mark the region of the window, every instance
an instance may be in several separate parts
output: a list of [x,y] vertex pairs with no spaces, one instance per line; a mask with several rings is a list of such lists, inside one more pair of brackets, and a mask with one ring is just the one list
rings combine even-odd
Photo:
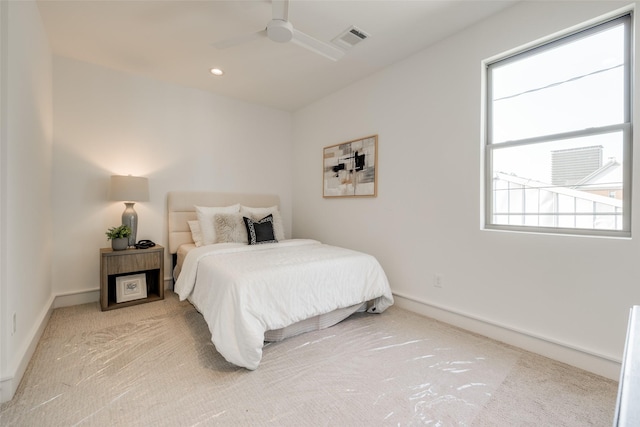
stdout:
[[545,44],[487,64],[487,100],[485,162],[485,228],[559,233],[621,236],[630,236],[631,168],[632,133],[631,118],[631,15],[629,14]]

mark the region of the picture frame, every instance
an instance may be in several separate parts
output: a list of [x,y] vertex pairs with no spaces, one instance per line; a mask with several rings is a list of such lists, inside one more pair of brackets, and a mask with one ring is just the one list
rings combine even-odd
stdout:
[[120,303],[140,299],[146,298],[147,296],[146,275],[143,273],[116,277],[116,303]]
[[377,197],[377,177],[378,167],[377,163],[378,151],[378,134],[361,138],[325,147],[323,151],[323,198],[344,197]]

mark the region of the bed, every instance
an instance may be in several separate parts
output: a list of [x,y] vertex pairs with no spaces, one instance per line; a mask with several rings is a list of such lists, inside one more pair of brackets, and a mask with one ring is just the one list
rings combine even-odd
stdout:
[[359,252],[326,244],[310,239],[285,239],[279,211],[279,197],[274,195],[201,192],[169,192],[168,197],[169,249],[174,261],[174,290],[182,300],[188,299],[206,320],[216,349],[228,362],[252,370],[256,369],[261,361],[264,342],[281,340],[299,334],[332,326],[358,311],[381,313],[394,302],[384,270],[373,256]]

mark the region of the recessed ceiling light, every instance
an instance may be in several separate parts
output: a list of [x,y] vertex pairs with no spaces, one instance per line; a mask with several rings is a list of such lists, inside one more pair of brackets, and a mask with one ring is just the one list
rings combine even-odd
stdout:
[[211,68],[210,71],[213,75],[217,76],[221,76],[225,73],[224,72],[222,69],[218,68]]

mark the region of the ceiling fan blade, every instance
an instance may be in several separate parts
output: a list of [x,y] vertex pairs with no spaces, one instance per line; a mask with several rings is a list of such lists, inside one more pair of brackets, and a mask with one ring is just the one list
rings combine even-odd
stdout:
[[293,32],[293,37],[291,41],[305,48],[321,55],[336,62],[343,57],[345,52],[342,50],[329,44],[314,38],[306,34],[294,29]]
[[261,31],[249,34],[242,35],[234,37],[213,43],[213,46],[219,49],[224,49],[246,43],[261,37],[267,37],[266,29]]
[[275,20],[281,20],[288,21],[289,0],[272,0],[272,18]]

